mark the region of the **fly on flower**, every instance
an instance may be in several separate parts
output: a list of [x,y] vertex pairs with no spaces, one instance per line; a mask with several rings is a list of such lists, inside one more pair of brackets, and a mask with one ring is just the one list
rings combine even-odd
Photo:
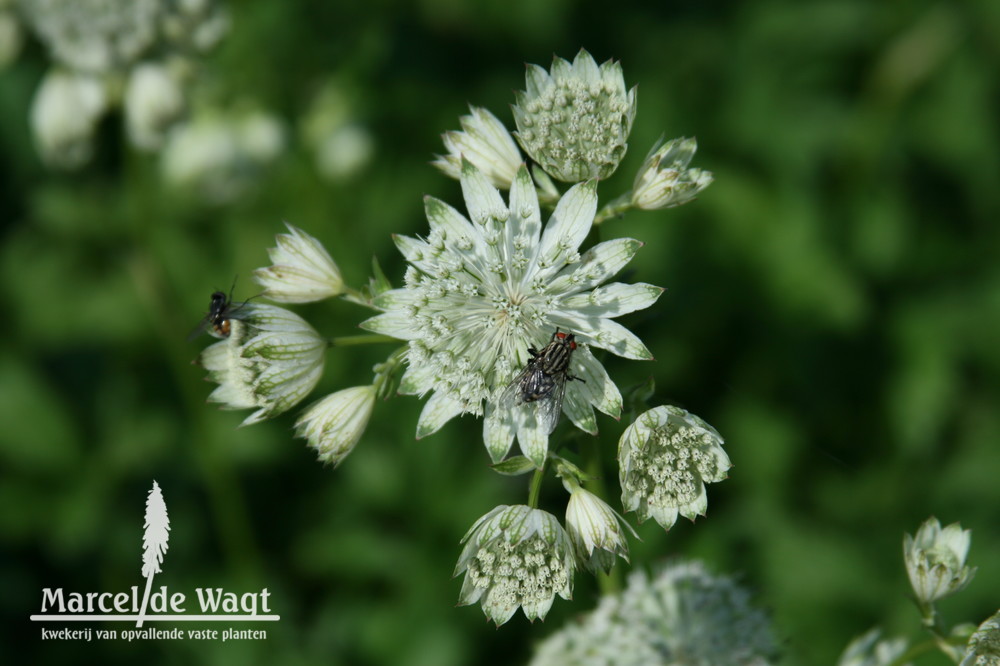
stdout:
[[557,329],[546,346],[540,351],[533,348],[528,349],[531,358],[525,367],[504,390],[499,399],[500,406],[509,409],[525,403],[537,403],[536,417],[546,433],[551,433],[558,423],[562,408],[567,380],[585,381],[569,373],[569,366],[572,353],[577,347],[574,334],[561,332]]
[[241,319],[246,313],[242,311],[249,301],[234,304],[232,300],[232,292],[235,286],[235,281],[229,295],[217,290],[212,293],[208,312],[199,324],[188,336],[189,341],[194,339],[207,330],[213,337],[224,339],[229,337],[231,330],[231,319]]

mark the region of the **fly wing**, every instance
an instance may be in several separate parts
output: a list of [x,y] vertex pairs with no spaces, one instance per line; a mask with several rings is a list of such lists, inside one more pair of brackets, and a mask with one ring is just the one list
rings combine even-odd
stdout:
[[497,404],[501,409],[510,410],[523,403],[523,384],[533,371],[533,364],[529,363],[523,370],[518,373],[504,389],[497,400]]
[[555,378],[555,384],[550,392],[545,396],[537,401],[536,412],[536,419],[540,426],[549,434],[553,432],[558,424],[560,419],[565,392],[567,378],[565,373],[561,373]]
[[207,314],[189,334],[186,341],[190,342],[198,337],[208,329],[211,323],[211,318]]

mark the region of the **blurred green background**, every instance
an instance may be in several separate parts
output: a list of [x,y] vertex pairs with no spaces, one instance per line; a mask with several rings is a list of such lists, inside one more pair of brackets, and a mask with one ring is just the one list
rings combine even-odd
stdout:
[[[704,558],[715,571],[738,573],[772,615],[790,664],[832,664],[849,639],[879,623],[891,634],[919,635],[901,558],[901,539],[930,515],[974,530],[970,560],[980,571],[970,588],[940,605],[947,620],[980,622],[1000,606],[1000,410],[1000,230],[1000,4],[993,1],[619,3],[519,0],[341,3],[232,2],[232,29],[202,68],[218,100],[252,102],[277,114],[289,129],[286,150],[237,197],[222,205],[164,185],[157,159],[127,146],[120,112],[103,120],[93,162],[70,174],[44,168],[30,140],[28,109],[49,57],[33,40],[0,77],[0,336],[0,595],[3,653],[24,662],[186,663],[383,664],[418,666],[524,663],[534,643],[597,602],[595,581],[579,574],[573,602],[557,601],[545,622],[527,623],[520,614],[497,631],[477,608],[455,608],[460,582],[451,578],[460,538],[475,519],[497,504],[525,502],[527,482],[490,473],[479,421],[466,416],[421,442],[412,437],[421,401],[404,397],[379,405],[364,440],[339,469],[324,468],[292,432],[294,413],[238,430],[244,416],[203,403],[211,388],[190,362],[209,341],[184,342],[215,290],[236,283],[238,299],[255,294],[250,277],[286,220],[323,240],[353,286],[364,283],[373,253],[398,285],[404,268],[389,234],[423,234],[422,194],[461,204],[460,187],[427,164],[470,103],[490,109],[511,126],[512,90],[523,88],[523,62],[544,64],[585,47],[599,60],[620,59],[629,85],[639,84],[639,108],[628,157],[599,193],[606,202],[624,190],[656,137],[698,136],[697,166],[713,171],[717,180],[693,205],[611,221],[603,233],[646,241],[625,278],[668,287],[655,308],[623,320],[657,356],[651,364],[609,359],[608,370],[623,389],[653,375],[659,401],[680,404],[719,428],[734,465],[729,480],[709,488],[709,516],[666,533],[650,521],[633,547],[633,567],[677,556]],[[257,643],[44,643],[28,615],[38,611],[43,586],[82,591],[127,589],[140,581],[143,502],[154,478],[162,487],[173,529],[159,584],[252,591],[267,587],[280,621]],[[322,178],[298,127],[316,92],[333,81],[351,102],[352,119],[371,133],[375,154],[365,170],[333,183]],[[317,395],[362,382],[391,348],[332,350]],[[326,335],[351,335],[366,311],[340,301],[296,308]],[[611,498],[617,499],[613,450],[624,424],[600,420]],[[561,516],[566,494],[549,478],[541,506]]]

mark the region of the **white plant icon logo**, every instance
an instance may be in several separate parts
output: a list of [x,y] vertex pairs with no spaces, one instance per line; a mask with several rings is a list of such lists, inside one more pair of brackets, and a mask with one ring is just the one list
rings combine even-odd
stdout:
[[149,493],[146,504],[143,540],[143,554],[142,575],[146,580],[145,590],[136,626],[142,627],[151,589],[153,575],[161,572],[160,565],[168,546],[170,525],[166,507],[160,488],[154,479],[152,488]]

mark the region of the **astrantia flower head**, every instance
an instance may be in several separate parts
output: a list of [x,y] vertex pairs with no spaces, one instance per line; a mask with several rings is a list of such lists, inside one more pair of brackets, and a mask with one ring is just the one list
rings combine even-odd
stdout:
[[960,666],[1000,666],[1000,610],[982,623],[971,637],[968,643],[965,655]]
[[971,530],[963,530],[957,522],[942,529],[938,520],[932,517],[922,524],[913,538],[908,533],[904,538],[904,558],[911,585],[918,601],[928,604],[962,589],[970,582],[977,569],[965,565],[971,539]]
[[880,628],[875,628],[855,639],[846,647],[836,666],[886,666],[897,663],[896,660],[906,651],[908,644],[906,638],[885,639],[880,641],[881,633]]
[[662,145],[656,145],[647,157],[635,178],[632,193],[632,204],[638,208],[646,210],[653,210],[678,206],[691,200],[711,183],[713,178],[710,172],[699,169],[691,169],[687,168],[697,149],[696,139],[691,138],[673,140]]
[[620,63],[609,61],[599,67],[589,53],[582,49],[572,63],[558,57],[554,59],[550,74],[537,65],[527,65],[526,91],[516,93],[517,104],[513,108],[519,142],[526,152],[552,177],[565,182],[578,182],[593,178],[603,179],[615,172],[627,149],[627,141],[636,111],[636,89],[626,90]]
[[34,98],[31,111],[31,125],[39,151],[47,164],[70,169],[80,166],[90,158],[93,148],[93,137],[96,126],[107,105],[107,96],[103,81],[96,77],[53,69],[46,74]]
[[307,439],[309,446],[317,451],[321,461],[337,465],[351,452],[361,437],[368,423],[375,401],[376,391],[373,385],[348,388],[334,393],[324,398],[304,411],[296,422],[296,435]]
[[243,425],[255,423],[282,413],[300,402],[315,386],[322,373],[327,342],[301,317],[283,308],[260,304],[243,304],[230,321],[230,335],[225,339],[205,349],[199,358],[200,364],[208,370],[208,378],[220,385],[209,395],[209,401],[221,403],[224,409],[256,408],[255,412],[244,420]]
[[465,545],[453,575],[466,574],[459,600],[459,606],[481,602],[485,615],[499,626],[509,620],[520,606],[528,619],[544,618],[557,594],[566,600],[571,598],[574,567],[573,547],[566,532],[555,517],[546,512],[523,505],[497,507],[477,521],[462,540]]
[[[360,324],[365,329],[409,341],[406,373],[401,381],[400,393],[421,395],[433,391],[418,421],[417,437],[427,436],[461,413],[483,414],[483,402],[495,397],[530,360],[529,347],[543,348],[557,329],[575,334],[578,346],[571,359],[569,373],[585,381],[567,381],[563,409],[575,425],[589,432],[597,432],[592,406],[617,418],[621,410],[621,394],[588,347],[600,347],[625,358],[648,359],[652,357],[639,338],[611,319],[653,304],[663,289],[647,284],[601,284],[624,267],[641,245],[637,240],[619,239],[600,243],[580,255],[578,249],[592,226],[597,200],[593,182],[575,185],[560,200],[544,229],[536,192],[526,167],[519,168],[507,203],[476,167],[464,162],[461,183],[471,222],[455,209],[432,197],[424,201],[431,232],[425,240],[396,235],[395,242],[409,263],[403,288],[384,292],[374,303],[385,312]],[[525,454],[539,465],[546,457],[548,434],[529,408],[510,409],[488,404],[483,437],[494,462],[504,458],[516,435]]]
[[124,101],[126,124],[130,140],[136,147],[147,150],[155,150],[160,148],[170,127],[178,120],[185,109],[185,102],[178,77],[165,66],[151,63],[143,63],[133,68],[127,84]]
[[628,545],[623,531],[623,527],[634,534],[630,526],[608,504],[592,493],[578,486],[571,493],[566,512],[566,529],[574,546],[578,561],[595,574],[599,570],[609,572],[618,556],[628,561]]
[[598,608],[578,621],[571,622],[543,642],[530,662],[531,666],[594,666],[598,665],[635,666],[720,665],[765,666],[774,660],[777,650],[767,614],[752,605],[749,593],[731,578],[711,575],[699,562],[682,562],[665,567],[653,578],[638,570],[629,576],[627,589],[620,595],[603,597]]
[[664,529],[670,529],[679,514],[692,520],[698,515],[704,515],[707,508],[707,497],[704,484],[724,479],[731,464],[723,448],[723,439],[714,429],[698,417],[674,406],[660,406],[643,413],[624,432],[619,443],[619,473],[624,511],[635,511],[641,522],[652,516]]
[[321,243],[315,238],[286,222],[289,233],[276,235],[276,246],[267,251],[273,265],[255,270],[255,280],[266,289],[263,296],[273,301],[289,303],[303,303],[312,302],[339,295],[343,290],[343,281],[338,267]]
[[455,179],[460,179],[463,157],[479,169],[494,186],[504,190],[510,189],[516,173],[523,160],[515,142],[503,124],[488,110],[478,107],[470,107],[471,114],[459,118],[463,131],[449,131],[442,136],[447,153],[433,162],[442,172]]

